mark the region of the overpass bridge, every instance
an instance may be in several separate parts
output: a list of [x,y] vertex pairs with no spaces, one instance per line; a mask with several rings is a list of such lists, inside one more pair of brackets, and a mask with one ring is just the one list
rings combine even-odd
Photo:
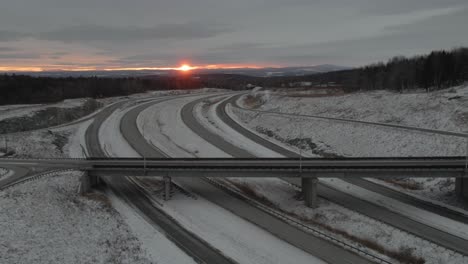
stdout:
[[317,207],[317,184],[319,178],[351,178],[355,177],[384,178],[408,177],[443,178],[456,178],[456,191],[459,196],[468,201],[468,161],[466,157],[414,157],[396,158],[380,157],[378,158],[226,158],[98,158],[76,159],[0,159],[0,166],[4,165],[24,167],[45,167],[53,169],[72,169],[86,171],[82,178],[81,191],[86,192],[98,184],[100,177],[127,176],[159,176],[165,178],[165,198],[169,199],[171,184],[171,178],[176,177],[262,177],[301,178],[306,206]]

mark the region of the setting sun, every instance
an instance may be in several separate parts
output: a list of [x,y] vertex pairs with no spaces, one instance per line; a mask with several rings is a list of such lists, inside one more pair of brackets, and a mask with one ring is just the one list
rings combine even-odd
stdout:
[[190,65],[185,64],[183,65],[178,68],[177,69],[177,70],[184,71],[188,71],[193,69],[195,68],[190,66]]

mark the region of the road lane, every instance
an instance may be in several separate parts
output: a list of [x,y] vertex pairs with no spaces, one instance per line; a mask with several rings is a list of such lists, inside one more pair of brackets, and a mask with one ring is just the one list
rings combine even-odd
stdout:
[[[418,236],[468,256],[468,241],[457,236],[452,235],[432,227],[420,223],[400,214],[390,211],[385,208],[369,202],[365,201],[332,188],[326,185],[319,183],[318,190],[319,196],[350,209],[363,214],[367,216],[396,227],[407,232]],[[217,111],[223,122],[235,129],[240,133],[250,139],[257,142],[265,147],[271,148],[284,156],[295,157],[299,155],[271,142],[243,127],[230,117],[225,110],[228,103],[235,103],[238,96],[234,96],[219,104]],[[285,179],[285,180],[298,186],[302,185],[300,179]],[[223,150],[230,152],[231,150],[228,148]],[[218,142],[209,141],[216,145]],[[193,108],[195,104],[188,106]],[[207,129],[205,133],[211,133]],[[233,151],[234,155],[239,154]],[[192,119],[196,122],[196,117]],[[187,113],[192,111],[186,110]]]
[[[314,236],[288,224],[272,216],[236,197],[234,197],[215,187],[203,180],[191,178],[182,178],[177,180],[192,187],[195,192],[212,202],[257,225],[278,237],[307,252],[330,263],[370,263],[372,262],[360,256],[346,250],[327,241]],[[121,120],[124,122],[121,127],[124,137],[132,140],[132,138],[143,138],[136,125],[135,119],[138,115],[138,113],[151,106],[151,103],[131,111]],[[204,140],[207,135],[216,138],[215,135],[202,133],[205,129],[194,119],[191,111],[184,107],[181,113],[184,122],[189,122],[188,126],[200,135]],[[147,142],[142,142],[138,140],[138,144],[132,144],[137,152],[145,153],[149,156],[155,156],[162,155],[158,151]],[[243,157],[253,157],[240,148],[232,148],[242,153]],[[208,99],[206,97],[195,101],[198,102]],[[189,109],[197,103],[189,103]],[[219,138],[219,143],[223,144],[225,141]],[[131,135],[133,133],[139,133],[139,136]]]
[[[231,264],[236,263],[225,256],[202,240],[194,235],[175,221],[168,215],[161,210],[153,206],[149,200],[145,198],[142,194],[135,189],[134,185],[125,178],[112,177],[110,178],[105,178],[105,182],[115,191],[117,195],[123,198],[134,208],[138,208],[140,213],[143,214],[150,223],[163,229],[171,240],[189,255],[200,263],[208,263]],[[86,132],[86,143],[89,154],[94,157],[105,157],[106,155],[101,148],[99,140],[99,130],[100,126],[114,111],[123,106],[127,102],[121,102],[103,110],[98,114]],[[172,99],[174,97],[168,97],[157,101],[160,102]],[[136,119],[133,124],[136,126]]]

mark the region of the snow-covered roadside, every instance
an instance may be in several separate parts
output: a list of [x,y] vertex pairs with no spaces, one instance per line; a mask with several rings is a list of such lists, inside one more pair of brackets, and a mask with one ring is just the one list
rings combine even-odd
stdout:
[[464,224],[430,212],[398,201],[354,185],[348,183],[339,179],[326,179],[321,179],[322,182],[334,188],[352,195],[359,198],[376,204],[384,207],[390,210],[406,216],[414,220],[456,236],[460,237],[468,241],[468,225]]
[[[439,246],[407,233],[396,229],[386,224],[374,220],[365,216],[349,210],[325,200],[321,199],[320,204],[320,208],[313,210],[305,207],[302,201],[299,201],[293,197],[298,195],[289,185],[278,179],[247,179],[230,179],[233,181],[246,185],[277,206],[282,210],[306,219],[312,219],[321,224],[332,228],[339,231],[343,231],[357,238],[377,242],[385,241],[385,248],[395,252],[400,252],[405,249],[409,249],[414,256],[426,259],[427,263],[440,263],[449,260],[454,263],[461,263],[464,261],[463,256],[454,252],[439,247]],[[217,123],[210,120],[204,120],[203,124],[208,127]],[[243,141],[241,138],[236,145],[241,146]],[[306,151],[305,156],[311,156],[314,154]],[[199,114],[199,118],[209,119],[205,116]],[[236,139],[227,134],[225,136],[230,138],[235,141]],[[270,154],[265,153],[260,157],[266,157]],[[357,244],[355,242],[347,240],[351,243]],[[252,149],[258,144],[253,144]],[[228,111],[229,116],[233,113]],[[313,224],[309,222],[305,224]]]
[[142,246],[151,257],[151,258],[155,263],[172,264],[195,264],[196,262],[175,245],[173,242],[169,241],[165,235],[155,227],[151,225],[141,216],[135,213],[135,209],[132,208],[127,204],[122,201],[109,189],[106,193],[115,209],[119,212],[129,226],[131,230],[138,238],[138,240],[142,242]]
[[[304,94],[300,97],[289,97],[286,89],[278,93],[267,91],[255,91],[251,93],[261,104],[259,110],[273,110],[279,112],[333,117],[385,123],[389,123],[458,132],[468,131],[468,85],[427,93],[422,91],[402,94],[386,91],[359,92],[333,96],[314,96],[314,89],[308,89],[309,95]],[[242,98],[239,102],[243,104]]]
[[[451,210],[462,214],[468,217],[468,204],[458,198],[454,188],[454,178],[447,178],[443,179],[433,178],[411,178],[403,177],[395,182],[387,182],[381,179],[367,178],[365,179],[384,186],[390,189],[401,192],[403,192],[412,197],[441,207],[445,207]],[[408,187],[402,187],[406,184],[417,187],[408,190]]]
[[169,154],[174,157],[200,156],[207,157],[229,157],[227,154],[207,143],[200,137],[184,125],[181,116],[181,109],[183,105],[196,99],[207,96],[205,95],[190,97],[184,97],[156,104],[144,110],[137,118],[137,124],[145,139],[163,152]]
[[14,172],[10,170],[5,168],[0,168],[0,180],[8,177],[12,175],[13,173]]
[[[288,143],[300,138],[305,142],[303,153],[314,154],[319,157],[326,153],[340,156],[447,156],[466,155],[466,140],[457,137],[366,125],[306,118],[255,113],[232,107],[232,112],[243,125],[271,140],[289,147],[294,147]],[[459,120],[464,118],[462,112],[468,111],[468,98],[466,94],[468,87],[456,88],[456,94],[445,91],[426,94],[396,94],[385,92],[356,93],[342,96],[334,96],[315,98],[291,98],[270,94],[265,99],[263,108],[278,111],[334,116],[344,118],[352,118],[369,121],[386,122],[393,122],[397,117],[406,121],[396,123],[444,130],[453,128],[454,124],[460,125]],[[454,190],[454,181],[440,178],[430,180],[424,179],[409,179],[402,178],[400,183],[396,182],[391,184],[401,191],[413,195],[438,202],[443,202],[452,206],[463,207],[457,199]],[[418,188],[413,190],[400,188],[398,184],[404,185],[409,181]],[[441,126],[441,120],[453,125]],[[440,125],[436,126],[429,125],[433,121]],[[454,95],[461,98],[448,100]],[[382,181],[375,181],[381,184],[388,185]],[[432,118],[441,119],[435,122]],[[394,118],[387,118],[391,114]],[[243,100],[238,100],[241,105]]]
[[257,156],[276,157],[282,157],[277,153],[272,151],[262,146],[260,146],[254,142],[246,138],[220,120],[216,112],[216,107],[223,102],[221,100],[226,98],[221,96],[220,98],[209,99],[198,105],[194,107],[194,114],[198,121],[214,133],[218,135],[223,137],[226,141],[238,146]]
[[[368,241],[377,245],[381,245],[388,252],[403,252],[408,251],[414,256],[424,259],[428,263],[464,263],[468,258],[420,238],[414,236],[381,222],[372,219],[324,199],[320,199],[320,208],[312,209],[304,206],[302,199],[299,199],[300,193],[284,181],[278,179],[250,178],[230,178],[226,183],[241,191],[243,190],[238,186],[247,186],[258,195],[263,197],[270,202],[276,207],[299,220],[305,224],[321,230],[321,231],[345,241],[350,244],[365,250],[364,246],[348,238],[352,236],[362,241]],[[380,254],[371,250],[369,250],[374,254]]]
[[[122,118],[126,113],[132,109],[128,104],[124,104],[123,106],[112,113],[102,124],[99,130],[99,136],[101,147],[109,156],[132,157],[140,157],[136,151],[129,145],[120,132],[120,122]],[[119,141],[119,144],[114,143]]]
[[[182,195],[178,195],[164,205],[163,209],[167,212],[184,226],[198,235],[225,254],[240,263],[260,263],[264,264],[271,263],[315,263],[319,264],[324,262],[289,244],[277,238],[271,234],[222,208],[200,197],[196,200]],[[190,185],[181,185],[186,189],[190,190]]]
[[[177,195],[165,203],[163,209],[188,229],[195,233],[228,256],[242,263],[287,263],[294,259],[294,263],[324,263],[316,258],[282,241],[265,231],[201,197],[196,200],[183,195]],[[177,99],[155,105],[142,112],[138,118],[139,128],[148,140],[171,156],[180,157],[229,157],[225,153],[208,144],[184,125],[180,117],[180,110],[183,105],[200,97]],[[189,191],[191,186],[182,184],[175,179],[173,180]],[[192,146],[187,147],[188,143]]]
[[299,117],[283,116],[272,114],[260,114],[237,108],[232,108],[232,112],[247,125],[250,129],[262,134],[268,135],[271,139],[283,144],[289,141],[293,142],[298,139],[307,140],[309,144],[304,147],[304,151],[319,155],[324,152],[341,156],[355,157],[426,156],[457,156],[464,155],[466,148],[465,139],[446,135],[436,135],[415,131],[400,130],[392,128],[372,126],[326,120],[311,119]]
[[71,99],[65,100],[61,102],[52,104],[44,104],[22,105],[8,105],[0,106],[0,120],[9,119],[7,118],[25,117],[32,116],[37,112],[51,107],[64,108],[73,108],[82,106],[88,100],[85,98],[80,98],[78,99]]
[[149,259],[145,257],[145,253],[140,247],[140,243],[129,230],[119,214],[110,206],[106,197],[98,193],[83,197],[77,194],[80,172],[66,172],[54,177],[49,177],[23,184],[7,190],[0,192],[0,207],[3,211],[0,215],[0,263],[147,263],[152,263]]

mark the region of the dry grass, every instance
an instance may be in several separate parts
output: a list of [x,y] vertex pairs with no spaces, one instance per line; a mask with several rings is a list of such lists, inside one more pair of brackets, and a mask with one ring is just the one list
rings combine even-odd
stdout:
[[92,193],[87,193],[82,195],[82,197],[86,198],[93,201],[97,202],[103,206],[107,208],[112,208],[112,205],[110,201],[107,196],[99,192],[90,192]]
[[[398,250],[391,250],[387,249],[376,241],[366,238],[359,237],[349,233],[347,231],[336,228],[319,221],[321,219],[327,219],[324,215],[317,213],[311,218],[291,212],[285,211],[276,204],[247,184],[226,180],[234,185],[247,196],[260,202],[265,205],[276,209],[303,222],[316,226],[358,243],[368,248],[399,261],[400,263],[409,264],[425,264],[425,259],[413,255],[413,250],[408,247],[403,247]],[[302,192],[297,192],[295,196],[298,200],[302,199]]]
[[262,96],[254,95],[256,96],[252,95],[249,94],[244,97],[244,102],[243,102],[245,107],[249,109],[255,109],[259,107],[264,103],[261,97]]
[[404,189],[409,190],[422,190],[423,188],[421,184],[417,182],[413,181],[409,180],[411,179],[404,180],[386,179],[385,182],[401,187]]

